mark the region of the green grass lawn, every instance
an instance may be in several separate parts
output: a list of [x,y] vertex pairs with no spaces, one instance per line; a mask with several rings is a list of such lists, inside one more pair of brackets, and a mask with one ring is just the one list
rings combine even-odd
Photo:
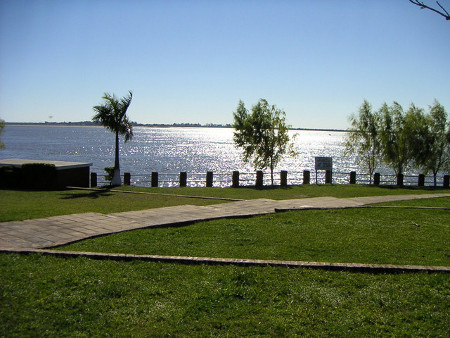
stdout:
[[[2,253],[0,259],[0,336],[255,336],[259,335],[278,336],[308,335],[321,336],[450,336],[450,276],[446,273],[373,273],[326,271],[301,268],[214,266],[146,262],[102,261],[83,258],[58,258],[36,254],[20,255]],[[445,210],[384,209],[349,209],[345,210],[306,210],[246,218],[201,222],[184,227],[137,230],[79,242],[59,249],[72,250],[201,256],[210,256],[342,262],[449,265],[450,212]],[[92,211],[105,213],[174,204],[215,203],[220,202],[199,199],[104,192],[100,193],[73,191],[49,192],[22,192],[2,190],[0,194],[0,214],[3,219]],[[180,189],[172,192],[239,198],[268,198],[327,195],[341,197],[430,192],[426,190],[338,186],[317,186],[282,189]],[[449,198],[432,199],[390,203],[423,206],[448,206]]]
[[54,216],[78,213],[95,212],[107,214],[117,212],[155,208],[177,205],[191,204],[194,205],[205,205],[217,203],[222,201],[214,200],[185,198],[172,196],[114,193],[107,190],[101,191],[68,190],[60,191],[31,191],[9,190],[0,190],[0,222],[20,220]]
[[413,194],[450,192],[450,190],[423,188],[374,187],[359,185],[310,185],[308,186],[295,186],[286,188],[268,187],[262,189],[248,188],[145,188],[126,186],[120,187],[115,189],[138,192],[149,192],[158,194],[142,194],[118,193],[107,190],[96,191],[76,190],[54,191],[38,191],[0,190],[0,222],[46,217],[68,214],[90,212],[109,213],[187,204],[196,205],[206,205],[218,203],[225,203],[225,201],[193,198],[187,198],[171,195],[203,196],[210,197],[248,199],[262,198],[277,199],[289,199],[328,196],[344,198],[349,197],[400,194]]
[[450,266],[450,251],[448,245],[450,234],[450,212],[446,210],[376,209],[346,209],[344,210],[304,210],[239,219],[226,219],[195,223],[186,227],[172,228],[151,228],[121,233],[82,241],[57,249],[64,250],[121,253],[215,257],[266,259],[338,262],[392,264],[433,265]]
[[393,186],[384,186],[354,185],[309,185],[291,186],[284,188],[267,186],[263,188],[259,189],[252,187],[228,188],[148,188],[129,186],[123,186],[117,189],[123,190],[140,191],[157,193],[220,197],[227,198],[249,199],[264,198],[279,200],[288,199],[293,199],[309,197],[318,197],[329,196],[341,198],[363,196],[374,196],[404,194],[414,194],[450,192],[449,189],[425,187],[405,187],[401,188]]
[[402,201],[383,203],[376,204],[373,206],[395,206],[418,207],[429,207],[446,208],[450,208],[450,197],[443,197],[441,198],[419,199],[416,200]]
[[311,335],[318,336],[450,336],[449,308],[450,279],[448,274],[422,273],[375,274],[267,267],[193,266],[147,262],[96,261],[83,258],[66,259],[37,255],[22,256],[11,254],[0,254],[0,336],[252,336],[259,335],[276,336]]

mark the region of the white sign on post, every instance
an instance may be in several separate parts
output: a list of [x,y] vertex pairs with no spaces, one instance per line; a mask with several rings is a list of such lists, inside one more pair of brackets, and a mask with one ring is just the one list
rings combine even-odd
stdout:
[[328,170],[332,171],[332,157],[315,157],[315,170]]

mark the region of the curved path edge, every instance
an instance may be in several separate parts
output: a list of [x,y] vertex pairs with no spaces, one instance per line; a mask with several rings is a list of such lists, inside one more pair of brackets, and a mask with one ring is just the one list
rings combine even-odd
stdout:
[[380,273],[385,272],[411,272],[450,273],[450,267],[440,266],[399,265],[389,264],[340,263],[326,262],[318,262],[296,261],[272,260],[244,259],[178,256],[145,255],[89,252],[58,251],[39,249],[0,249],[0,252],[14,254],[36,254],[49,255],[58,257],[73,258],[83,257],[91,259],[102,260],[131,261],[139,261],[160,262],[184,264],[209,265],[225,265],[248,266],[267,266],[291,268],[308,268],[330,270],[364,272]]

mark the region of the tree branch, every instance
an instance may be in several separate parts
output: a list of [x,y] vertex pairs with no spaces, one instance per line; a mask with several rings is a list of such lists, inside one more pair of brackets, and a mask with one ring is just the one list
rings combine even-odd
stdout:
[[449,20],[450,16],[449,14],[443,6],[441,6],[441,5],[437,0],[436,2],[439,6],[446,14],[446,16],[447,14],[446,19]]
[[428,9],[443,16],[446,20],[450,20],[450,15],[447,11],[439,2],[440,1],[436,1],[437,5],[443,10],[443,12],[437,9],[431,7],[427,5],[425,5],[423,1],[415,0],[409,0],[411,3],[415,5],[420,7],[422,9]]

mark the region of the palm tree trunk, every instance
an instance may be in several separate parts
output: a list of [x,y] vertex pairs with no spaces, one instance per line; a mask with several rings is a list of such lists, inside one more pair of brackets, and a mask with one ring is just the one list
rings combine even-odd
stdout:
[[120,167],[119,160],[119,134],[116,130],[115,149],[115,161],[113,178],[112,179],[111,184],[115,186],[121,185]]
[[119,159],[119,134],[116,130],[115,139],[115,166],[114,164],[115,169],[120,168]]

